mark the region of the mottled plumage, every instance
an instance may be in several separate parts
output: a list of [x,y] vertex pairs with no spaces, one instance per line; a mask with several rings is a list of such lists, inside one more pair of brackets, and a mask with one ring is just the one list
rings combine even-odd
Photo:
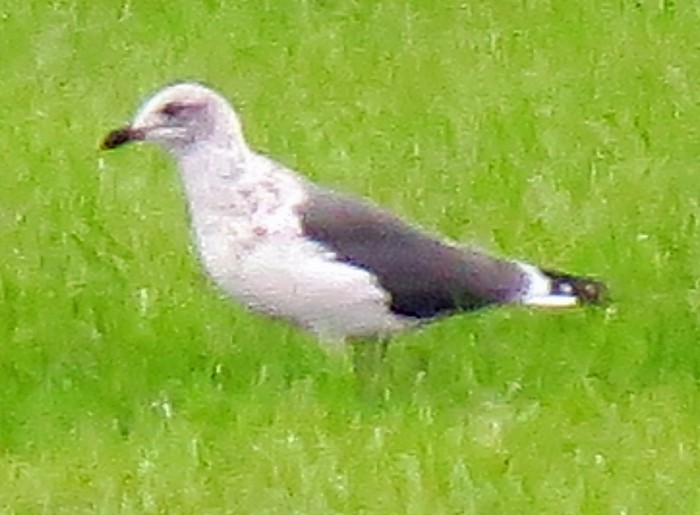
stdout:
[[259,312],[288,319],[328,341],[341,341],[350,338],[385,338],[398,331],[441,316],[495,304],[523,304],[557,307],[600,302],[606,288],[595,280],[545,270],[522,262],[499,258],[436,238],[370,203],[313,185],[291,170],[247,147],[236,112],[221,95],[197,83],[180,83],[159,91],[143,105],[130,124],[107,135],[102,147],[114,148],[132,141],[152,141],[164,147],[177,160],[201,262],[214,281],[233,298]]

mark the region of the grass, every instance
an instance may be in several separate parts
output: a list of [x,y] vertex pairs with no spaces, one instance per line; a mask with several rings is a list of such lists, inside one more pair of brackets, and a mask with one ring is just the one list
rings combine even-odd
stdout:
[[[0,94],[2,181],[0,200],[0,507],[1,513],[698,513],[697,477],[700,473],[700,325],[700,219],[697,139],[700,110],[699,6],[697,2],[557,1],[462,2],[291,0],[152,4],[62,1],[12,4],[1,9],[3,82]],[[452,238],[474,241],[499,253],[607,278],[615,300],[610,309],[560,313],[506,309],[453,318],[396,339],[377,388],[363,388],[346,362],[323,352],[312,338],[288,326],[253,315],[223,298],[202,275],[189,246],[187,222],[173,167],[156,149],[142,147],[103,156],[95,147],[106,131],[123,122],[146,94],[179,77],[205,80],[235,100],[253,145],[319,181],[366,196]]]

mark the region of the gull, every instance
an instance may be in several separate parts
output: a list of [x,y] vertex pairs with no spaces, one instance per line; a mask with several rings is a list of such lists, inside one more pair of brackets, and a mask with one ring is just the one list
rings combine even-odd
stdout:
[[506,259],[432,235],[368,201],[320,187],[285,166],[250,148],[244,139],[240,119],[231,105],[221,94],[197,82],[180,82],[161,89],[144,102],[128,125],[110,132],[102,143],[102,149],[113,149],[131,142],[153,142],[166,150],[177,163],[198,254],[205,271],[225,293],[251,310],[287,320],[313,333],[320,341],[330,344],[368,339],[387,341],[394,334],[447,316],[491,306],[512,304],[557,308],[603,303],[607,287],[596,279],[559,272],[514,259]]

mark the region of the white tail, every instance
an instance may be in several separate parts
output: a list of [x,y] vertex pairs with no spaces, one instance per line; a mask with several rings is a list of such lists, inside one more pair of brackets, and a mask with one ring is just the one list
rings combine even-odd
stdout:
[[520,267],[526,272],[529,283],[520,300],[521,304],[545,307],[558,308],[571,307],[583,304],[599,304],[605,301],[607,289],[604,284],[594,279],[576,276],[549,270],[545,270],[526,263],[519,262]]

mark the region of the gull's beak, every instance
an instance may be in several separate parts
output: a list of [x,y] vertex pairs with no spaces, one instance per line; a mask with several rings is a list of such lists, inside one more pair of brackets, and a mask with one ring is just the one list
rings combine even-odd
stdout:
[[128,126],[111,131],[102,142],[100,148],[104,150],[109,149],[113,149],[133,141],[140,141],[144,139],[145,135],[143,130],[133,128]]

